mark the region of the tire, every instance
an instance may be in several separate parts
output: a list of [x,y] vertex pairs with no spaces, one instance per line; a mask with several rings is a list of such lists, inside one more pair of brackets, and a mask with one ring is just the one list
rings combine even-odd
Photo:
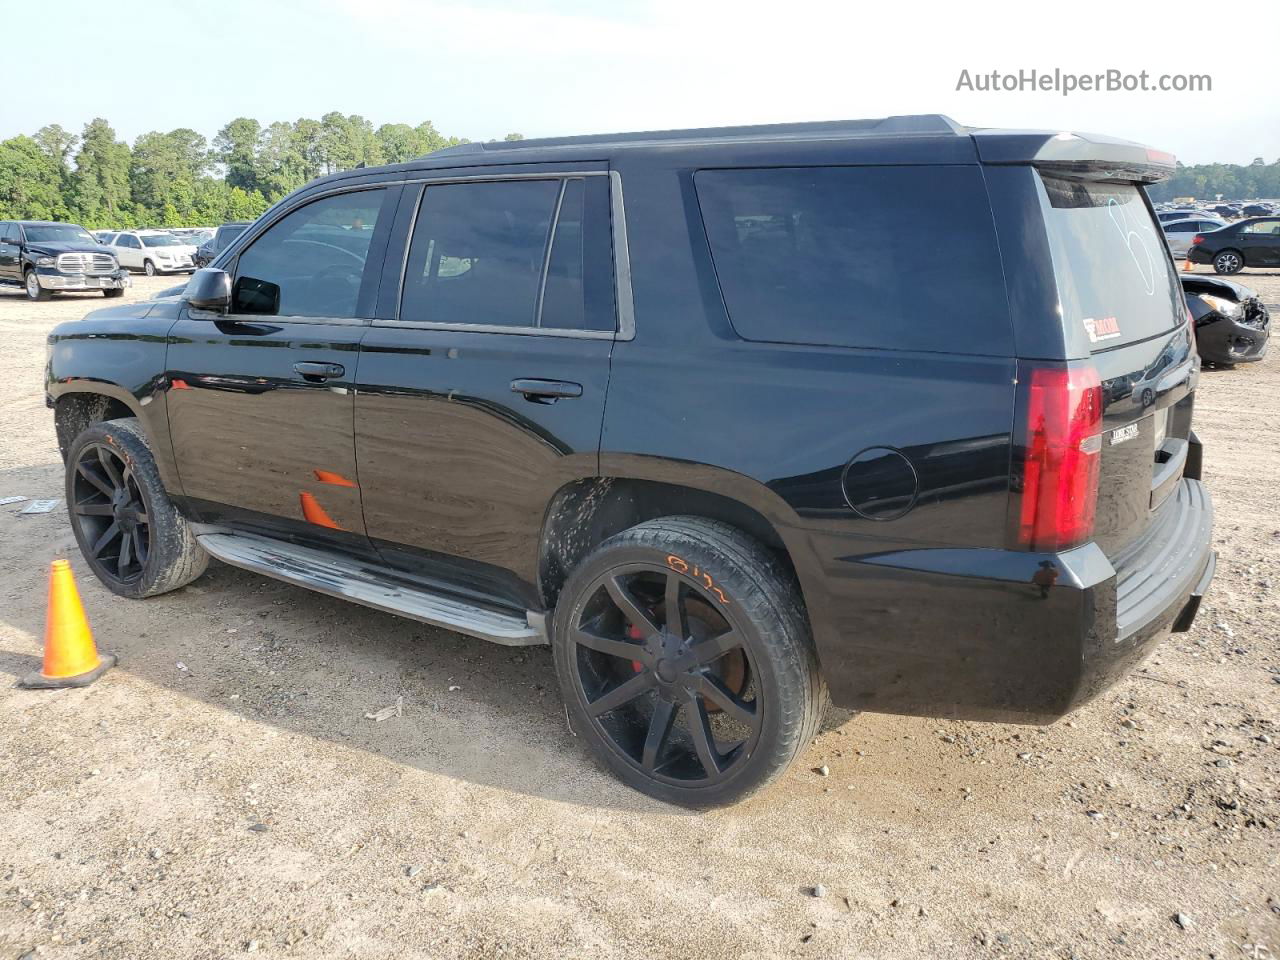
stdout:
[[172,591],[196,579],[207,567],[208,557],[165,492],[146,437],[136,417],[93,423],[71,442],[66,459],[66,497],[72,528],[85,560],[98,578],[115,593],[130,598],[144,598]]
[[147,277],[151,277],[155,276],[157,272],[154,262],[148,259],[144,263],[143,271]]
[[[587,741],[596,757],[623,782],[658,799],[689,807],[708,807],[736,803],[780,776],[812,741],[825,708],[826,694],[799,589],[793,578],[763,546],[729,524],[693,517],[671,517],[641,523],[606,540],[573,571],[558,600],[553,621],[553,654],[571,728]],[[668,612],[674,596],[681,629],[670,629]]]
[[104,289],[103,292],[104,297],[109,298],[118,298],[123,296],[124,292],[124,288],[119,288],[117,289]]
[[1245,265],[1244,258],[1240,252],[1233,249],[1228,249],[1219,252],[1214,256],[1213,265],[1216,273],[1223,275],[1232,275],[1240,272]]
[[24,289],[28,299],[34,301],[48,301],[51,297],[51,292],[40,286],[35,269],[28,269],[24,275]]

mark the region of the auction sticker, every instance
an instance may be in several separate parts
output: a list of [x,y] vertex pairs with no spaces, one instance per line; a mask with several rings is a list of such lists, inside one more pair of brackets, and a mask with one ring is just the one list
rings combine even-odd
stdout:
[[1113,316],[1098,319],[1086,318],[1082,321],[1091,341],[1095,343],[1121,337],[1121,331],[1117,319]]

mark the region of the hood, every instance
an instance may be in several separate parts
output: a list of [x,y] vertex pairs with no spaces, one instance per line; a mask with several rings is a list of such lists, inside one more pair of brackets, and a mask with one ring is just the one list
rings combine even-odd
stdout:
[[1193,276],[1182,275],[1181,280],[1184,293],[1217,295],[1225,296],[1238,302],[1242,302],[1257,297],[1256,292],[1242,284],[1219,277],[1203,276]]
[[44,242],[36,243],[28,242],[25,247],[30,253],[49,255],[56,255],[64,253],[111,253],[110,248],[100,244],[75,241],[66,241],[64,242]]

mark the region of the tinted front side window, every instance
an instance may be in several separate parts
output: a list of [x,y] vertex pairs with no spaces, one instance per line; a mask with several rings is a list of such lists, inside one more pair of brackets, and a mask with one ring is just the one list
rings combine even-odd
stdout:
[[1005,355],[1012,353],[1012,335],[993,223],[980,170],[975,166],[889,166],[706,170],[696,173],[697,193],[721,289],[732,322],[739,335],[750,340],[872,348]]
[[297,317],[355,318],[373,233],[386,191],[380,188],[325,197],[293,211],[264,231],[239,257],[233,289],[232,313],[272,314]]

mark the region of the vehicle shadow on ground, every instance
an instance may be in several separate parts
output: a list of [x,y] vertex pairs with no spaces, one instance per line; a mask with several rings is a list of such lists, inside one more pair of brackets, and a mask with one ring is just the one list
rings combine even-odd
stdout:
[[[71,542],[65,516],[55,511],[22,548],[31,561],[11,580],[15,599],[0,621],[40,642],[44,634],[47,561],[55,555],[69,555],[99,650],[119,656],[119,666],[97,682],[109,686],[121,672],[247,719],[455,779],[584,806],[667,813],[685,812],[632,791],[604,771],[569,729],[548,646],[507,648],[335,599],[212,561],[206,574],[189,587],[142,602],[115,597],[96,580]],[[42,664],[39,654],[0,649],[0,686],[7,686]],[[0,538],[11,555],[18,520],[0,516]],[[403,713],[379,723],[365,716],[397,702],[402,697]],[[58,697],[59,691],[11,692],[15,696]]]

